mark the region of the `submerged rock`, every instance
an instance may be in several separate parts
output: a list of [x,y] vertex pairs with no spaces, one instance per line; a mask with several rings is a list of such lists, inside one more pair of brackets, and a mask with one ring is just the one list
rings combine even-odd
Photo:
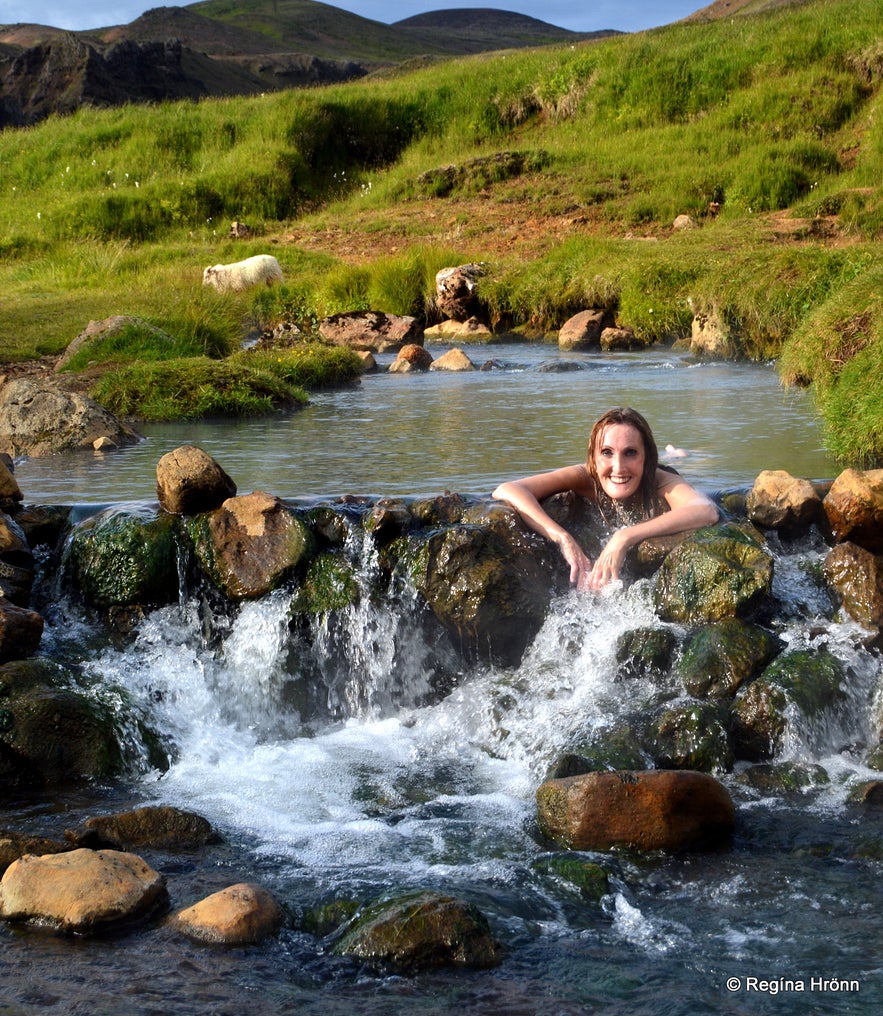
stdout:
[[66,852],[71,849],[70,844],[40,836],[29,835],[10,830],[0,830],[0,876],[16,860],[27,854],[34,854],[41,855]]
[[734,751],[729,729],[729,719],[727,709],[719,704],[704,702],[675,703],[663,709],[650,726],[648,737],[651,743],[650,751],[657,767],[667,769],[683,769],[711,773],[730,772],[734,763]]
[[617,675],[618,679],[646,679],[660,684],[670,672],[678,640],[674,632],[663,628],[641,628],[625,632],[618,638],[616,647]]
[[535,868],[553,875],[578,890],[583,899],[597,903],[610,893],[610,882],[608,874],[601,865],[568,851],[564,854],[557,854],[542,859],[536,863]]
[[78,690],[68,672],[61,666],[45,659],[13,661],[0,666],[0,776],[11,782],[32,785],[57,785],[84,779],[100,779],[119,774],[123,768],[124,756],[109,709],[87,694]]
[[219,839],[206,819],[195,813],[168,806],[148,806],[113,815],[92,817],[85,820],[83,831],[65,831],[66,838],[77,846],[86,846],[94,848],[110,846],[128,850],[147,847],[154,849],[185,851],[202,847]]
[[357,916],[333,948],[338,955],[348,955],[376,964],[411,972],[447,966],[486,968],[499,964],[501,951],[493,938],[486,918],[475,906],[445,895],[427,892],[405,899],[379,903],[370,906]]
[[729,794],[721,784],[707,774],[685,771],[622,771],[590,774],[543,782],[536,794],[538,819],[541,832],[558,845],[577,850],[609,850],[617,847],[643,851],[663,850],[678,851],[713,848],[728,840],[735,826],[735,810]]
[[26,855],[11,864],[0,883],[0,916],[9,921],[35,921],[67,933],[87,934],[100,932],[115,926],[151,916],[168,905],[168,897],[165,879],[136,855],[114,851],[94,851],[82,848],[65,853],[46,855]]

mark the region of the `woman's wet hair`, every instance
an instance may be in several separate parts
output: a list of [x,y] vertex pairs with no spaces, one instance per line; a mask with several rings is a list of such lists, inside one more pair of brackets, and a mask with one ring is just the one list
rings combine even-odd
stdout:
[[608,410],[597,419],[592,428],[589,439],[587,453],[587,468],[595,488],[596,496],[601,487],[595,462],[595,452],[607,428],[614,425],[621,424],[632,426],[641,434],[645,456],[643,473],[640,487],[645,510],[649,510],[653,504],[656,496],[656,476],[659,463],[658,449],[649,424],[642,414],[630,407],[615,407]]

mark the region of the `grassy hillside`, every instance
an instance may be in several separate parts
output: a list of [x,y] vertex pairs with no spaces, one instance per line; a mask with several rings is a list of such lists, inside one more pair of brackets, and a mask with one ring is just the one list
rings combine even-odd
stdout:
[[[649,343],[688,336],[694,311],[714,309],[735,328],[744,357],[777,358],[787,381],[813,384],[832,450],[853,463],[883,462],[883,260],[879,241],[883,235],[883,54],[874,7],[860,0],[809,0],[791,8],[587,43],[469,57],[336,87],[218,101],[90,111],[0,136],[0,269],[3,356],[13,359],[60,352],[89,319],[130,312],[172,331],[234,339],[246,326],[292,318],[305,326],[325,313],[366,307],[432,316],[432,278],[438,267],[467,260],[486,260],[491,268],[483,290],[497,321],[533,334],[552,330],[585,304],[607,303]],[[200,286],[203,266],[268,250],[279,256],[289,281],[274,291],[223,299]],[[230,221],[246,221],[256,232],[249,242],[227,240]],[[691,214],[702,228],[676,233],[670,224],[679,213]]]

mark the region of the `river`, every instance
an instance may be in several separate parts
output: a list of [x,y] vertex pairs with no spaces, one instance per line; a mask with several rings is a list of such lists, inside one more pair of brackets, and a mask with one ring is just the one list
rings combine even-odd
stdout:
[[[440,702],[422,705],[421,653],[398,636],[394,614],[368,605],[352,611],[347,681],[357,678],[362,692],[344,717],[307,725],[281,703],[289,595],[282,590],[238,609],[218,644],[205,645],[197,603],[189,599],[151,614],[126,646],[103,639],[73,604],[62,605],[44,637],[46,653],[77,659],[108,691],[133,697],[175,747],[176,761],[167,773],[147,772],[133,784],[12,800],[5,824],[53,836],[93,813],[156,801],[199,811],[219,828],[226,843],[200,856],[143,855],[167,875],[175,907],[243,878],[262,882],[296,915],[333,898],[370,900],[395,889],[425,887],[469,899],[487,915],[505,956],[495,970],[382,976],[328,953],[321,940],[289,928],[264,945],[223,951],[190,944],[161,926],[102,941],[59,939],[49,934],[0,927],[0,1013],[266,1013],[518,1016],[754,1014],[877,1014],[883,1004],[879,906],[883,829],[880,813],[849,804],[850,788],[876,775],[861,765],[861,747],[874,736],[881,661],[854,625],[837,623],[813,576],[825,549],[811,540],[777,548],[775,631],[792,648],[823,642],[850,668],[849,708],[819,728],[793,721],[782,759],[822,768],[827,778],[789,796],[770,796],[743,783],[741,770],[720,776],[737,803],[737,830],[732,846],[716,853],[675,856],[591,855],[611,872],[611,893],[596,905],[543,867],[551,852],[535,836],[533,795],[552,759],[576,737],[678,694],[676,687],[615,681],[614,645],[620,632],[656,624],[647,581],[594,596],[571,594],[558,600],[519,668],[476,667]],[[501,369],[464,375],[372,376],[354,390],[317,396],[309,408],[291,417],[246,423],[149,427],[143,444],[114,454],[18,463],[15,473],[28,501],[98,503],[152,498],[156,458],[182,442],[197,443],[216,457],[244,492],[257,488],[288,497],[488,492],[499,479],[582,459],[590,420],[611,404],[634,404],[647,414],[660,444],[682,447],[679,469],[709,492],[748,485],[763,467],[819,478],[834,475],[805,393],[781,391],[771,367],[696,363],[672,352],[563,356],[583,369],[538,374],[539,364],[560,359],[555,349],[517,346],[468,351],[478,363],[495,356]]]

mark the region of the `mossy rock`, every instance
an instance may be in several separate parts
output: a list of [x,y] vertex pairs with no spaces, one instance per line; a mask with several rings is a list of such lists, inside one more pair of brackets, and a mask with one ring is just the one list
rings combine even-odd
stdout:
[[800,792],[830,784],[830,778],[824,767],[818,764],[806,764],[788,761],[779,763],[762,763],[751,766],[739,775],[738,781],[746,786],[766,794],[776,795]]
[[846,674],[843,664],[826,649],[818,650],[796,650],[777,657],[756,680],[738,694],[732,711],[734,735],[738,757],[757,762],[773,758],[783,746],[789,709],[797,709],[809,724],[819,718],[822,713],[844,703]]
[[492,936],[487,919],[474,905],[433,892],[423,892],[418,894],[372,904],[357,915],[333,947],[336,954],[353,956],[375,965],[411,972],[447,966],[481,968],[494,966],[500,962],[500,949]]
[[340,899],[305,909],[302,913],[298,922],[300,930],[319,938],[323,938],[334,933],[353,918],[359,911],[361,904],[355,900]]
[[729,772],[734,766],[734,751],[729,729],[728,712],[723,706],[706,702],[692,702],[673,705],[664,709],[651,725],[648,734],[648,748],[657,767],[690,770],[708,773]]
[[717,621],[727,617],[751,617],[767,603],[771,593],[773,574],[773,561],[760,534],[752,526],[725,523],[699,530],[681,543],[665,558],[658,572],[654,592],[657,613],[663,620],[686,624],[696,624]]
[[583,899],[597,904],[610,893],[610,883],[608,874],[601,865],[582,856],[574,851],[561,854],[555,854],[541,859],[533,866],[538,870],[551,874],[578,890]]
[[291,611],[293,615],[326,615],[357,603],[360,595],[358,582],[352,564],[334,553],[327,552],[318,555],[310,561],[306,574],[300,585],[292,603]]
[[702,627],[692,636],[679,661],[678,672],[687,694],[699,698],[729,699],[733,697],[741,686],[745,684],[768,664],[782,648],[781,641],[760,626],[735,618],[728,618]]
[[637,678],[650,680],[655,683],[661,683],[670,673],[674,656],[678,643],[678,639],[674,632],[669,629],[647,627],[628,631],[619,636],[616,647],[617,679]]
[[169,755],[158,734],[145,724],[134,708],[130,710],[124,693],[114,707],[106,706],[81,684],[77,672],[42,656],[0,664],[0,773],[13,781],[25,784],[50,785],[116,776],[133,767],[143,765],[162,771],[169,768]]
[[[573,752],[560,756],[549,770],[546,779],[559,778],[591,772],[627,770],[641,770],[652,766],[652,758],[644,747],[646,721],[642,718],[633,723],[625,722],[597,731],[588,741],[575,746]],[[640,730],[635,728],[640,725]]]
[[176,517],[147,508],[112,508],[104,511],[82,522],[72,530],[67,551],[67,562],[74,581],[90,604],[100,608],[161,605],[176,601],[179,592],[178,557],[181,530]]
[[426,569],[420,579],[417,589],[465,657],[471,660],[482,659],[507,665],[518,665],[526,648],[542,626],[553,594],[554,578],[546,559],[536,553],[535,543],[520,528],[504,529],[498,526],[458,525],[428,536]]

